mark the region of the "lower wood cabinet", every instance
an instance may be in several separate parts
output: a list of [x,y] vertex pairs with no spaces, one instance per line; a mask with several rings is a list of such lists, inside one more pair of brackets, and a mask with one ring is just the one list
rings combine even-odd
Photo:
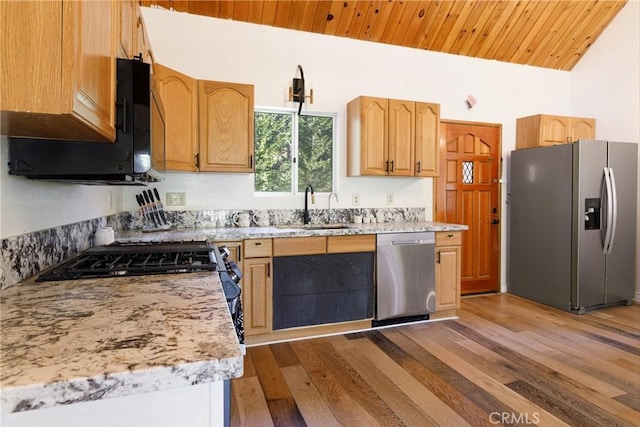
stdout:
[[245,336],[267,334],[272,331],[273,314],[272,297],[272,239],[267,239],[244,240],[243,277],[241,283]]
[[456,309],[460,307],[461,258],[461,231],[453,232],[436,232],[435,278],[436,284],[436,312],[447,310]]

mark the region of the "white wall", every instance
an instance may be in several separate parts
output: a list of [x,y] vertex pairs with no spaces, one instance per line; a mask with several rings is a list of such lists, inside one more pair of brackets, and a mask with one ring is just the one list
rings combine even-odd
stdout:
[[[571,73],[571,107],[574,115],[593,115],[597,117],[596,130],[596,138],[640,143],[640,0],[631,0],[621,10],[612,23],[587,52]],[[636,247],[640,249],[640,197],[638,198]],[[636,269],[636,301],[640,301],[640,274]],[[637,186],[640,190],[640,173]],[[640,171],[640,149],[638,162]]]

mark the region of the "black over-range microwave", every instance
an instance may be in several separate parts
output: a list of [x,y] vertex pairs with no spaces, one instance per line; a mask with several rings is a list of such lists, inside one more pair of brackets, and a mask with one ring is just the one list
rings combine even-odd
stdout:
[[158,171],[165,171],[165,139],[164,112],[161,104],[151,89],[149,64],[137,60],[117,59],[117,70],[116,137],[115,142],[94,142],[49,140],[29,138],[9,138],[9,173],[33,179],[49,180],[92,185],[142,185],[160,180],[161,176]]

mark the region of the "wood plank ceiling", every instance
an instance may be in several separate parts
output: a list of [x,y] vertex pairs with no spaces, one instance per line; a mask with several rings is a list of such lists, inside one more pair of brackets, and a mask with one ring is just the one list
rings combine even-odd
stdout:
[[452,1],[382,0],[376,1],[354,0],[326,1],[305,0],[241,1],[144,0],[140,3],[145,6],[156,5],[177,11],[316,33],[390,44],[420,49],[562,70],[571,70],[624,5],[627,1],[602,0],[598,1],[580,0],[536,0],[458,0]]

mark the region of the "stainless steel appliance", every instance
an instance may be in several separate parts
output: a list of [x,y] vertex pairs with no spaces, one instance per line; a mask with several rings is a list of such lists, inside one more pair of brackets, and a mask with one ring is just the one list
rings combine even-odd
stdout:
[[117,118],[115,142],[94,142],[51,140],[28,138],[9,138],[9,173],[33,179],[51,180],[91,185],[144,185],[161,179],[161,175],[156,172],[165,170],[164,121],[164,110],[159,100],[151,90],[149,64],[136,60],[119,59],[117,61]]
[[429,313],[435,311],[435,232],[408,232],[404,233],[381,234],[377,235],[377,253],[376,257],[377,265],[376,310],[374,326],[414,320],[425,320],[429,318]]
[[587,309],[611,303],[631,303],[633,297],[635,268],[637,260],[636,227],[638,144],[633,143],[582,140],[569,144],[513,151],[511,158],[509,281],[508,292],[565,310],[583,313]]

